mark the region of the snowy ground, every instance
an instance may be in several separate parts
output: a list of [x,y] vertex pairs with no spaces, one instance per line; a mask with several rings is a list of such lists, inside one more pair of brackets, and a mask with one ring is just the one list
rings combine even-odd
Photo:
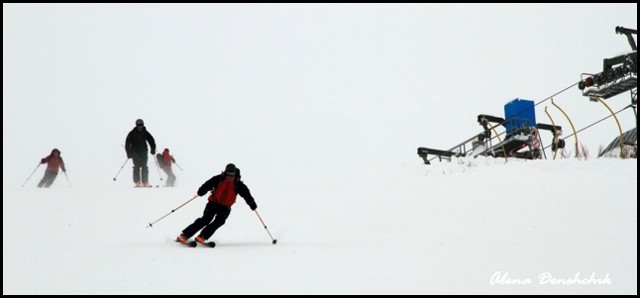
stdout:
[[[426,166],[416,157],[403,163],[374,165],[340,172],[335,175],[316,177],[302,169],[284,186],[275,181],[271,188],[265,183],[269,173],[245,173],[245,181],[255,196],[260,214],[278,243],[274,245],[256,216],[241,199],[234,206],[229,221],[212,237],[219,245],[213,249],[203,247],[189,248],[172,242],[181,230],[201,214],[206,198],[196,199],[150,228],[148,224],[190,199],[207,176],[191,181],[179,180],[181,186],[175,188],[133,189],[126,183],[106,184],[102,187],[75,185],[71,188],[63,175],[48,189],[38,189],[34,186],[40,176],[23,188],[3,182],[3,294],[490,294],[637,294],[637,160],[606,159],[539,161],[509,161],[483,158]],[[589,284],[542,284],[539,275],[550,274],[556,281],[577,279]],[[587,280],[592,275],[602,285]]]

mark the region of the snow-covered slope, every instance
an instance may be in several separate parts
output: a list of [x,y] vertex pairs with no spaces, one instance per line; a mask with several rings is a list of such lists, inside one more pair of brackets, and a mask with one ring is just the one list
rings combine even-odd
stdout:
[[[216,248],[178,246],[173,240],[185,226],[201,215],[206,199],[198,198],[160,221],[151,228],[147,226],[194,196],[197,187],[209,177],[175,188],[134,189],[122,185],[100,188],[70,187],[61,175],[51,189],[3,185],[3,294],[427,294],[450,293],[604,293],[637,294],[637,163],[633,160],[606,159],[592,160],[520,161],[483,158],[424,166],[417,159],[412,162],[372,166],[339,173],[333,176],[308,177],[303,168],[286,188],[265,188],[258,178],[246,181],[256,198],[258,210],[278,244],[274,245],[255,214],[239,198],[227,222],[212,238],[219,244]],[[577,274],[584,284],[561,285],[541,284],[540,274],[549,274],[555,279],[572,280]],[[269,173],[255,173],[252,177],[265,177]],[[586,280],[593,275],[600,284]],[[314,180],[316,184],[305,184],[304,180]]]

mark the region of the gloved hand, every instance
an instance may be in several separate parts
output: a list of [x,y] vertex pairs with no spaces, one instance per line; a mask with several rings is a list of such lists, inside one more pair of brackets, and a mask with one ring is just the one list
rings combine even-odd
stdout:
[[128,159],[132,157],[131,154],[127,153],[127,157]]
[[42,158],[40,162],[43,164],[47,163],[46,162],[46,159],[44,158]]
[[153,155],[155,155],[155,149],[151,149],[150,153]]
[[253,203],[250,203],[249,206],[252,211],[256,209],[257,209],[257,205],[254,201]]

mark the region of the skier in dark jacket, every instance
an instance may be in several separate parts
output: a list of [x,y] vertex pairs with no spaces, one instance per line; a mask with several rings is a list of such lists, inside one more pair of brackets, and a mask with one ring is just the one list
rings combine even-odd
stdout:
[[202,196],[211,191],[207,204],[201,217],[195,220],[192,224],[185,228],[177,239],[178,242],[185,243],[194,235],[202,229],[202,230],[195,240],[200,243],[205,243],[215,232],[219,228],[224,224],[230,213],[231,207],[235,202],[238,194],[243,197],[251,210],[255,210],[257,206],[247,186],[241,181],[240,170],[236,168],[234,164],[231,163],[226,166],[225,171],[220,174],[213,177],[204,183],[197,191],[197,196]]
[[148,179],[148,168],[147,163],[148,159],[147,150],[148,150],[147,141],[151,147],[150,154],[155,155],[156,146],[154,138],[147,130],[142,119],[138,119],[136,122],[136,127],[129,132],[126,138],[125,147],[128,158],[132,158],[134,166],[133,167],[133,180],[136,187],[149,186]]
[[44,176],[38,184],[37,187],[42,189],[42,187],[46,188],[50,187],[56,178],[58,174],[59,168],[66,173],[66,169],[63,160],[60,155],[61,154],[58,149],[54,148],[51,152],[49,156],[41,159],[41,164],[47,164],[47,168],[45,172]]

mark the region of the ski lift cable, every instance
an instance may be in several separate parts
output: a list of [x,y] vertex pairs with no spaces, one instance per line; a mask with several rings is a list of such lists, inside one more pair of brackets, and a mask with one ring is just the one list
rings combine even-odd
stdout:
[[[611,113],[603,118],[581,129],[576,131],[576,135],[577,134],[585,130],[590,128],[595,125],[611,117],[612,117]],[[615,114],[617,114],[625,110],[630,107],[632,107],[632,105],[629,105],[625,107],[614,113]],[[570,137],[574,135],[573,133],[563,138],[565,139]],[[542,149],[546,149],[552,145],[549,145],[545,147]]]

